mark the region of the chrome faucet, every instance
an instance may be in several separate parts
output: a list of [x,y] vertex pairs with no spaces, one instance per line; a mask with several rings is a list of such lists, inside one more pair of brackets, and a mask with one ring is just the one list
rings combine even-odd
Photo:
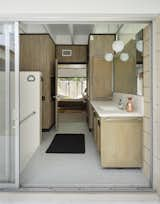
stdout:
[[123,100],[121,96],[118,103],[118,107],[121,109],[125,108],[124,107]]

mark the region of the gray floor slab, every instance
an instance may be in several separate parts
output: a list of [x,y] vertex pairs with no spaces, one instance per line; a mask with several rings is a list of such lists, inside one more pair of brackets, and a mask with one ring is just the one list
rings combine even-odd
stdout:
[[[69,114],[65,114],[61,113],[59,120],[59,130],[56,132],[54,128],[49,132],[43,134],[43,141],[41,145],[34,154],[32,158],[22,173],[20,179],[22,186],[29,187],[149,187],[149,182],[143,174],[141,169],[105,169],[101,168],[100,162],[100,158],[95,145],[92,135],[88,130],[84,115],[75,115],[75,119],[73,114],[70,121],[69,118]],[[46,154],[45,152],[54,137],[56,133],[85,133],[85,140],[86,150],[85,154]]]

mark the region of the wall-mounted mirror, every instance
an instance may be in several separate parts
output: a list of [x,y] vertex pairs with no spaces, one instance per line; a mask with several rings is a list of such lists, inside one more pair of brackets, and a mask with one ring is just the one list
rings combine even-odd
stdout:
[[137,95],[143,95],[143,28],[147,25],[141,24],[136,24],[132,27],[128,26],[130,25],[124,24],[119,31],[118,35],[118,39],[124,42],[124,49],[120,52],[115,54],[114,57],[113,63],[114,77],[113,75],[114,83],[114,92],[118,92]]

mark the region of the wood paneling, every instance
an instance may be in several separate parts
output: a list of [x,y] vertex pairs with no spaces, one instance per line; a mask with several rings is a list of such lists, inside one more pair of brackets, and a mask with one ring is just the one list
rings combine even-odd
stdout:
[[[106,99],[111,96],[112,96],[112,84],[111,86],[112,78],[112,74],[111,76],[112,70],[112,63],[108,63],[103,60],[104,56],[106,52],[113,53],[112,46],[112,44],[115,39],[115,35],[112,34],[108,35],[94,34],[89,36],[89,57],[88,78],[88,94],[89,100],[100,99]],[[92,119],[93,116],[91,108],[89,103],[88,111],[89,119],[89,127],[91,130],[93,126]]]
[[[89,39],[89,61],[88,76],[89,80],[88,81],[88,90],[89,98],[90,100],[94,99],[93,91],[92,86],[92,82],[94,79],[92,74],[93,72],[93,57],[97,57],[104,58],[104,56],[106,52],[113,53],[112,46],[112,44],[115,39],[115,35],[100,35],[96,34],[98,35],[91,35]],[[99,80],[105,80],[105,74],[102,79]],[[98,65],[97,68],[98,70]]]
[[112,96],[112,63],[110,62],[106,62],[104,59],[104,58],[93,57],[92,62],[92,78],[91,80],[92,82],[90,90],[91,90],[93,99],[102,99],[102,98],[106,99]]
[[137,94],[137,85],[136,66],[136,44],[135,40],[130,40],[126,46],[125,45],[124,52],[125,52],[129,54],[129,60],[125,62],[121,61],[119,56],[117,54],[117,56],[114,61],[114,90],[115,92],[119,92],[131,94]]
[[[56,48],[56,58],[57,58],[59,63],[87,63],[88,59],[87,60],[88,56],[88,49],[87,45],[57,45]],[[72,50],[72,56],[62,56],[62,51],[63,49],[67,49]]]
[[42,104],[42,117],[43,115],[42,119],[43,129],[50,129],[54,123],[55,121],[55,116],[54,118],[55,113],[54,110],[55,112],[54,107],[54,101],[43,101]]
[[129,118],[123,119],[113,118],[108,120],[102,119],[101,122],[101,163],[103,167],[115,168],[128,167],[126,168],[137,167],[142,167],[142,120],[138,118]]
[[89,42],[89,58],[92,58],[94,56],[99,57],[103,57],[106,52],[111,52],[111,53],[113,52],[112,48],[112,44],[115,39],[115,35],[109,34],[110,35],[106,35],[92,34],[94,35],[90,35]]
[[42,117],[43,123],[42,125],[43,129],[47,129],[51,127],[53,125],[54,121],[54,115],[49,115],[54,112],[54,108],[51,95],[51,79],[54,75],[55,65],[55,45],[54,43],[48,34],[23,34],[21,35],[20,36],[20,70],[23,71],[41,71],[42,73],[43,78],[42,89],[42,95],[44,100],[43,103],[43,111]]

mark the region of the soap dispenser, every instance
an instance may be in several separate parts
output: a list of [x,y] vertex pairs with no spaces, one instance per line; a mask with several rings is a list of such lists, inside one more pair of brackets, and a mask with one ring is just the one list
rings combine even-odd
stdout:
[[128,101],[126,105],[126,111],[129,112],[133,112],[134,109],[133,104],[132,97],[128,97]]

